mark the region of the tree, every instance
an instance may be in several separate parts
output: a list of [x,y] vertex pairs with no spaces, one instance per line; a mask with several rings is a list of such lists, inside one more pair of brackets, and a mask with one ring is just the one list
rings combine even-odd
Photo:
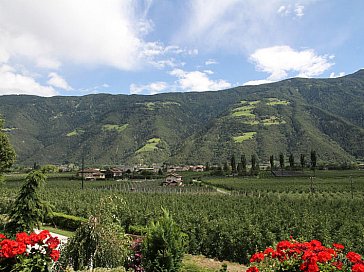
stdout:
[[206,162],[205,167],[205,171],[209,171],[210,170],[210,166],[209,162]]
[[0,174],[7,170],[8,169],[14,164],[16,157],[15,151],[11,145],[7,136],[4,132],[2,132],[3,127],[4,123],[4,120],[0,119]]
[[256,173],[256,155],[254,154],[252,155],[251,156],[251,175],[255,175]]
[[301,163],[302,170],[303,172],[306,163],[305,159],[305,155],[304,154],[300,154],[300,165]]
[[270,161],[271,171],[275,170],[274,169],[274,157],[272,154],[270,157]]
[[185,235],[180,230],[178,226],[172,218],[167,210],[163,210],[163,214],[157,222],[152,222],[148,227],[146,236],[143,242],[143,267],[149,272],[172,271],[179,271],[181,264],[185,248]]
[[11,233],[16,232],[30,232],[34,230],[34,228],[39,228],[40,224],[47,215],[51,213],[51,209],[49,204],[41,199],[40,193],[40,189],[44,186],[46,180],[46,176],[40,171],[33,171],[28,174],[22,187],[15,201],[13,208],[10,212],[10,221],[6,227],[6,230]]
[[235,174],[237,169],[236,168],[236,164],[235,155],[232,155],[230,162],[231,166],[231,170],[233,174]]
[[291,170],[292,169],[294,168],[294,157],[292,153],[291,153],[289,157],[289,162]]
[[242,154],[241,157],[242,170],[242,174],[245,175],[247,174],[246,159],[245,154]]
[[239,176],[243,176],[243,169],[242,164],[240,161],[237,166],[237,171]]
[[225,174],[229,175],[231,172],[231,170],[227,162],[225,161],[224,163],[223,170]]
[[283,153],[280,153],[279,157],[280,167],[282,171],[284,167],[284,157]]
[[315,172],[316,167],[317,163],[317,158],[316,151],[312,150],[311,151],[311,169]]
[[96,211],[94,215],[90,217],[88,222],[84,224],[76,230],[75,234],[69,239],[62,253],[59,263],[65,267],[69,265],[75,270],[92,269],[98,267],[114,268],[123,266],[129,254],[130,241],[117,219],[120,215],[120,210],[126,209],[126,204],[124,200],[120,198],[112,196],[100,199],[100,204],[96,207]]

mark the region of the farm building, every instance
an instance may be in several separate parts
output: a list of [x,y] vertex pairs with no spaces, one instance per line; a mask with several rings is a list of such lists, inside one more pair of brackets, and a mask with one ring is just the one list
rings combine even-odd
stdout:
[[111,168],[107,170],[106,171],[106,178],[112,178],[116,179],[122,177],[123,173],[123,169],[117,168]]
[[170,173],[172,174],[168,174],[164,182],[163,183],[164,186],[179,186],[183,185],[183,183],[182,176],[174,173]]
[[83,176],[85,180],[100,180],[100,179],[104,180],[105,178],[105,173],[101,172],[99,169],[88,168],[78,171],[77,175],[78,177],[82,177]]

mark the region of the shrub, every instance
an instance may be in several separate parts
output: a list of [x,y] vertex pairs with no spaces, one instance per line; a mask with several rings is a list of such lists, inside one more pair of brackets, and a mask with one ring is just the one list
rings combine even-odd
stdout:
[[62,254],[60,262],[63,267],[67,267],[69,264],[74,270],[91,269],[98,267],[109,268],[116,268],[124,265],[129,252],[130,241],[119,224],[115,223],[112,219],[116,218],[112,211],[116,211],[120,202],[118,198],[107,197],[109,198],[102,199],[95,215],[90,217],[89,221],[76,230],[75,235],[71,238],[69,240]]
[[149,272],[160,271],[178,271],[181,265],[185,246],[185,235],[181,232],[179,228],[167,211],[163,209],[163,216],[156,222],[151,222],[148,228],[146,237],[143,242],[143,256],[142,263],[145,270]]
[[69,215],[62,213],[53,212],[51,216],[47,217],[45,221],[46,223],[50,223],[54,225],[59,228],[73,231],[80,227],[82,223],[86,223],[88,220],[84,218],[75,216]]

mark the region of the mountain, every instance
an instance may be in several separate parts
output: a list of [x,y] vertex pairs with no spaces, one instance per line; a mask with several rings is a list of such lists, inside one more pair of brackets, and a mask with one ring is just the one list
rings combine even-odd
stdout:
[[42,164],[46,163],[79,162],[83,156],[88,164],[127,164],[136,163],[149,164],[155,162],[184,163],[214,163],[223,162],[233,154],[237,156],[244,153],[248,158],[252,154],[256,154],[261,162],[268,161],[270,155],[294,153],[298,162],[300,153],[306,154],[308,159],[310,150],[316,150],[319,160],[341,162],[364,158],[364,69],[351,75],[333,79],[312,79],[294,78],[275,83],[253,86],[245,86],[214,92],[192,93],[169,93],[150,96],[97,94],[77,97],[52,97],[48,98],[22,95],[14,95],[0,96],[0,113],[6,121],[4,130],[9,136],[18,156],[18,164],[31,165],[35,162]]

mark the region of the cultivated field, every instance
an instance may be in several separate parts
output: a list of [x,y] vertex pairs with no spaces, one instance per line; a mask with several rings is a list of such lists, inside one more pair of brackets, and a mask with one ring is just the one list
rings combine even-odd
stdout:
[[[318,239],[327,244],[334,242],[343,243],[349,249],[364,253],[364,171],[318,171],[312,182],[309,177],[283,178],[272,178],[267,174],[265,178],[244,178],[200,176],[203,185],[193,185],[180,188],[160,187],[160,181],[145,180],[141,181],[109,181],[85,182],[85,189],[81,191],[81,180],[71,180],[71,175],[58,175],[50,176],[46,187],[41,195],[53,205],[55,211],[87,218],[95,211],[95,207],[102,197],[117,196],[127,202],[119,206],[118,219],[128,232],[132,232],[136,229],[141,229],[161,213],[161,207],[167,208],[188,237],[188,252],[194,254],[202,254],[210,257],[247,263],[251,254],[291,235],[301,239]],[[7,176],[8,182],[2,185],[0,210],[3,214],[18,191],[23,176],[19,175]],[[223,188],[228,194],[219,193],[214,187]],[[194,173],[186,173],[189,179],[193,179]]]

